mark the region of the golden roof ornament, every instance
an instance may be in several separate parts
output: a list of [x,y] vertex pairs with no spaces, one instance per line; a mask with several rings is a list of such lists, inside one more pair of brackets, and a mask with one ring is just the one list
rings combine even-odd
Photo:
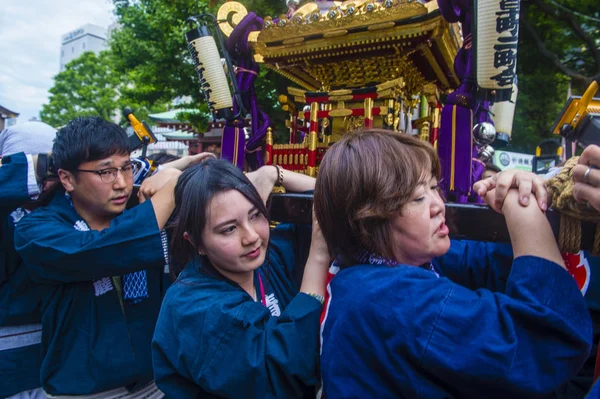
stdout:
[[[253,36],[255,59],[307,90],[317,91],[327,86],[333,89],[345,87],[361,87],[380,83],[400,77],[406,77],[406,94],[419,93],[426,83],[435,84],[442,92],[455,87],[459,84],[453,68],[454,59],[463,41],[458,26],[449,24],[442,18],[436,1],[396,0],[347,0],[343,2],[321,1],[295,2],[288,2],[291,12],[276,18],[265,16],[262,30]],[[231,8],[241,15],[236,6]],[[224,7],[233,2],[226,2]]]
[[[321,32],[324,30],[346,28],[363,25],[370,26],[386,21],[400,20],[427,14],[428,10],[427,6],[417,1],[399,0],[386,0],[382,1],[366,0],[349,0],[343,3],[313,1],[298,8],[289,18],[292,23],[281,26],[271,25],[261,33],[259,40],[267,42],[276,38],[283,39],[295,36]],[[333,4],[324,12],[314,12],[320,10],[319,3]],[[298,25],[302,25],[305,28],[298,31]],[[312,18],[306,18],[309,14]]]

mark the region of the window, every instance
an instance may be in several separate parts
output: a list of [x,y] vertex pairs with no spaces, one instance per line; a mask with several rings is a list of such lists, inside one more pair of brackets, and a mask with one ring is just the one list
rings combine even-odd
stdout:
[[74,53],[74,45],[72,48],[72,53]]
[[82,43],[82,48],[85,49],[85,42]]

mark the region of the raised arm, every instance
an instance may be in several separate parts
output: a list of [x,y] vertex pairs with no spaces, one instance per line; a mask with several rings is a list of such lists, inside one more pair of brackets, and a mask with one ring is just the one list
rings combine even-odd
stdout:
[[304,271],[300,292],[308,294],[315,294],[324,297],[326,288],[327,271],[331,260],[326,243],[313,210],[313,218],[311,244],[308,257]]
[[[101,231],[90,230],[82,231],[71,226],[70,222],[50,206],[36,211],[20,222],[15,233],[15,244],[33,278],[38,281],[49,282],[62,282],[85,281],[118,275],[147,268],[153,265],[164,266],[160,232],[168,220],[174,208],[173,190],[181,173],[178,169],[166,169],[145,180],[138,194],[141,199],[152,198],[147,202],[137,206],[112,220],[110,227]],[[55,201],[66,201],[63,197]]]
[[[420,385],[411,381],[403,371],[408,361],[442,386],[458,388],[453,394],[458,397],[479,397],[482,392],[489,392],[491,397],[537,397],[550,392],[577,374],[588,355],[592,340],[592,323],[584,300],[571,276],[556,264],[535,256],[519,256],[515,260],[503,291],[495,293],[485,289],[473,291],[444,278],[438,278],[422,268],[405,268],[391,274],[384,269],[373,268],[368,274],[369,284],[364,284],[365,275],[351,268],[345,271],[346,286],[336,284],[337,276],[331,283],[332,297],[343,290],[357,293],[343,302],[332,300],[324,333],[323,359],[326,363],[322,370],[335,370],[338,379],[324,375],[325,395],[336,397],[375,397],[376,393],[369,384],[359,384],[362,367],[341,359],[353,356],[358,346],[381,358],[390,374],[388,380],[406,382],[406,397],[427,397],[427,391],[419,393]],[[364,336],[379,336],[385,339],[363,340]],[[357,325],[361,326],[360,339],[354,331]],[[335,368],[329,362],[336,361]]]
[[179,159],[160,165],[162,169],[173,168],[182,171],[189,167],[199,163],[207,159],[216,158],[214,154],[207,152],[203,152],[197,154],[185,156]]
[[584,300],[571,276],[556,264],[535,256],[518,256],[515,260],[504,291],[495,293],[485,290],[472,291],[445,281],[439,285],[442,294],[428,300],[441,300],[438,312],[430,315],[435,317],[432,333],[425,335],[417,346],[425,351],[421,360],[424,368],[450,385],[462,386],[474,396],[486,389],[495,393],[495,397],[508,397],[515,392],[526,398],[549,393],[577,374],[589,354],[592,341],[592,323]]
[[449,252],[433,262],[447,278],[470,289],[486,288],[495,291],[504,289],[511,267],[513,259],[520,256],[536,256],[553,262],[565,268],[550,226],[537,201],[533,200],[524,205],[518,189],[508,189],[502,197],[503,204],[499,208],[505,216],[512,242],[512,248],[509,244],[479,242],[460,240],[453,240]]
[[[326,244],[313,211],[313,218],[311,244],[308,257],[304,271],[300,292],[322,296],[325,294],[327,268],[330,262],[330,259]],[[265,203],[278,179],[280,180],[285,189],[293,192],[314,191],[316,179],[302,174],[297,173],[270,165],[261,167],[257,171],[246,174],[250,181],[254,184]]]
[[139,205],[112,220],[110,227],[101,231],[78,229],[74,226],[71,218],[64,219],[63,214],[47,207],[38,209],[22,219],[18,224],[15,231],[15,247],[22,257],[30,275],[38,282],[55,283],[86,281],[107,277],[120,275],[154,266],[164,267],[164,258],[159,231],[153,207],[148,203]]
[[[541,178],[533,173],[513,170],[508,170],[492,177],[476,183],[474,188],[487,204],[495,210],[505,215],[514,250],[514,258],[527,255],[536,256],[549,260],[563,267],[564,265],[548,222],[543,213],[546,207],[548,194]],[[504,289],[511,267],[513,251],[508,244],[461,241],[453,240],[449,252],[434,262],[444,275],[453,281],[471,289],[485,288],[495,291]],[[534,196],[530,202],[528,198]]]
[[150,197],[159,229],[163,229],[171,215],[175,207],[174,200],[174,189],[181,173],[178,169],[170,168],[158,172],[158,173],[144,180],[138,192],[138,199],[140,204],[144,202]]
[[[519,190],[512,189],[507,192],[502,209],[506,219],[511,238],[515,259],[503,293],[492,293],[486,290],[470,291],[457,286],[449,286],[444,301],[444,305],[436,319],[434,333],[427,338],[429,343],[423,363],[425,367],[432,367],[448,381],[459,381],[470,378],[478,381],[474,390],[487,386],[493,390],[493,383],[500,388],[529,395],[547,393],[575,375],[587,357],[592,338],[592,325],[585,303],[574,281],[564,270],[564,264],[548,221],[536,202],[532,201],[527,205],[519,204]],[[463,348],[468,348],[470,355],[461,359],[453,358],[444,346],[449,346],[444,337],[464,337],[457,340]],[[476,364],[485,364],[486,368],[478,369]]]
[[519,194],[517,190],[513,189],[507,193],[502,210],[505,216],[513,248],[514,257],[525,256],[534,256],[548,260],[557,264],[564,268],[565,266],[549,223],[547,219],[535,202],[532,202],[526,205],[519,204]]
[[247,174],[248,179],[255,185],[262,199],[266,202],[272,190],[278,179],[278,172],[281,171],[282,175],[280,179],[284,188],[289,191],[294,192],[301,192],[314,190],[316,179],[308,176],[290,171],[282,168],[278,168],[272,165],[268,165],[260,168],[256,171]]
[[464,240],[451,240],[450,250],[443,256],[433,260],[435,267],[446,277],[456,283],[473,290],[483,288],[493,291],[503,291],[510,273],[513,260],[513,253],[511,245],[507,243],[488,242]]

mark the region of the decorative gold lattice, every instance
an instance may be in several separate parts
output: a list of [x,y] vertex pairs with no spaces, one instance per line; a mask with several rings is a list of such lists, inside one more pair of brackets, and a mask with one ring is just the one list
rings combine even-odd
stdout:
[[349,116],[344,119],[345,127],[345,131],[348,132],[360,129],[363,129],[365,124],[365,118],[362,116]]
[[408,58],[408,55],[401,55],[398,49],[395,55],[375,56],[365,59],[343,59],[336,62],[320,64],[307,64],[304,68],[314,79],[323,83],[323,85],[333,87],[360,87],[368,84],[384,82],[401,77],[405,79],[406,85],[404,89],[408,94],[415,93],[419,93],[425,83],[423,76]]

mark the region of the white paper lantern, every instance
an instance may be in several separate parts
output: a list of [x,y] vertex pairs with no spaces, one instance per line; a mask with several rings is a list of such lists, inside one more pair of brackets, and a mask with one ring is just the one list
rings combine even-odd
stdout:
[[510,100],[516,75],[517,52],[520,4],[520,0],[479,0],[474,2],[473,38],[475,69],[475,77],[480,93],[480,98],[496,102]]
[[194,29],[186,33],[186,38],[188,42],[188,49],[190,53],[200,80],[203,92],[211,110],[216,111],[232,108],[233,102],[230,88],[216,43],[214,39],[209,33],[207,29],[204,27],[200,29]]

